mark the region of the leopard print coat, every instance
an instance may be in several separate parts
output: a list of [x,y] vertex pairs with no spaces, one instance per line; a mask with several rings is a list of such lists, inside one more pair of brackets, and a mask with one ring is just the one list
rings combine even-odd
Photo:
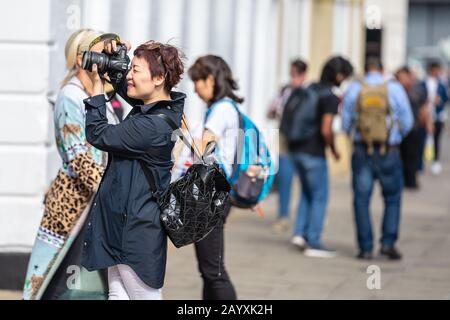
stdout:
[[[50,269],[54,264],[61,249],[69,238],[75,237],[73,230],[97,189],[106,166],[107,154],[89,145],[85,136],[85,116],[83,99],[87,97],[78,79],[74,77],[61,91],[55,104],[54,121],[56,144],[59,154],[62,160],[62,165],[56,177],[52,182],[44,198],[44,212],[30,259],[24,289],[24,299],[35,299],[38,292]],[[118,119],[111,118],[111,123],[119,123]]]
[[44,215],[41,223],[41,227],[59,236],[66,237],[86,207],[96,188],[101,179],[104,168],[96,164],[88,153],[83,153],[76,156],[70,164],[74,171],[79,173],[78,177],[72,177],[65,172],[60,170],[57,176],[53,181],[45,197],[44,204],[45,204]]

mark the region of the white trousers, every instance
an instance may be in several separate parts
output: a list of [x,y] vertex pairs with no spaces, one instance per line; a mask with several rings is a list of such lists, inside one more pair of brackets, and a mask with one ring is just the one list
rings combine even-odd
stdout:
[[145,284],[129,266],[121,264],[108,268],[109,299],[110,300],[161,300],[162,298],[161,289],[154,289]]

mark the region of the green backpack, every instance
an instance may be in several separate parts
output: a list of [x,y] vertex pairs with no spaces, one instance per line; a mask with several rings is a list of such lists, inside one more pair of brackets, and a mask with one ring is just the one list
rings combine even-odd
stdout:
[[367,145],[369,154],[373,153],[374,145],[376,144],[380,145],[380,153],[383,154],[385,153],[392,121],[390,121],[391,114],[391,110],[388,97],[388,92],[387,83],[375,86],[371,86],[364,82],[361,82],[362,88],[360,92],[356,111],[358,115],[356,125],[357,130],[361,136],[362,142]]

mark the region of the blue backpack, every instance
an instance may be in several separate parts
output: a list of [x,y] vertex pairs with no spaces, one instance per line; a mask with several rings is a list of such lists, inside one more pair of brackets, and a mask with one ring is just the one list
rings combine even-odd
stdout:
[[232,166],[232,173],[228,172],[219,156],[217,146],[215,153],[220,162],[219,165],[225,173],[227,179],[231,186],[230,195],[231,205],[241,208],[251,208],[255,206],[267,196],[269,192],[275,176],[275,167],[268,148],[261,133],[252,120],[240,111],[235,101],[228,99],[223,99],[218,101],[209,108],[205,117],[205,122],[213,110],[216,104],[225,101],[230,102],[237,112],[239,117],[239,132],[234,162]]

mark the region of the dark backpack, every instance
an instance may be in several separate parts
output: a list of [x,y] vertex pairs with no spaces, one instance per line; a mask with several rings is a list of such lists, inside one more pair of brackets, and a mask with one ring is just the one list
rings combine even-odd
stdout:
[[[185,175],[170,184],[168,189],[164,193],[160,194],[157,190],[155,182],[152,174],[141,161],[141,166],[155,198],[161,210],[160,220],[168,236],[174,245],[178,248],[201,240],[205,237],[223,220],[229,197],[230,186],[225,177],[221,172],[218,164],[204,160],[213,152],[215,146],[214,142],[207,145],[204,156],[196,155],[201,159],[201,163],[197,163],[191,166],[187,171]],[[167,116],[163,114],[154,114],[168,123],[175,133],[191,150],[195,149],[182,134],[177,125]]]
[[319,117],[318,110],[319,99],[323,96],[331,95],[332,93],[331,88],[322,88],[317,84],[313,84],[306,88],[296,88],[289,97],[284,107],[280,125],[280,130],[285,136],[289,143],[295,143],[302,142],[312,137],[319,131],[318,118]]

